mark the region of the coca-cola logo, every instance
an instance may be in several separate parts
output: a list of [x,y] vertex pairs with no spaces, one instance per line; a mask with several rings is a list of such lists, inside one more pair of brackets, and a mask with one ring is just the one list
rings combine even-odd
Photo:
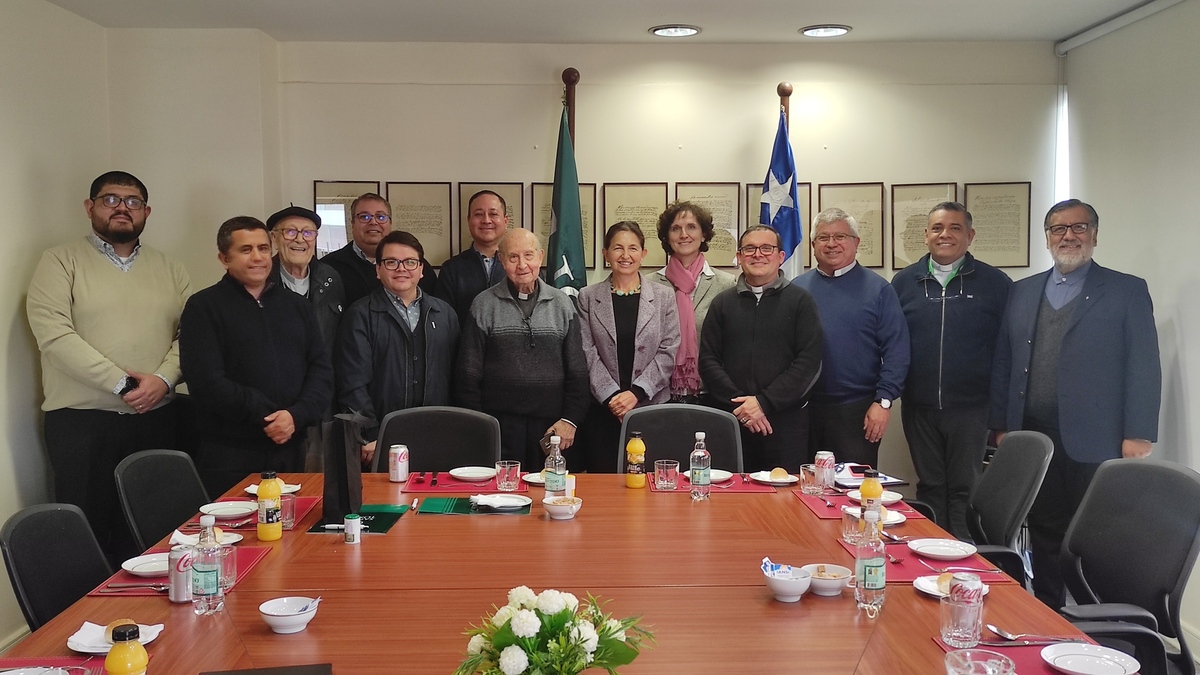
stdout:
[[983,592],[982,587],[972,588],[965,584],[961,583],[952,583],[950,590],[950,597],[952,601],[973,604],[979,604],[983,602]]
[[185,554],[176,560],[175,565],[175,572],[185,572],[191,570],[193,565],[193,557],[189,554]]

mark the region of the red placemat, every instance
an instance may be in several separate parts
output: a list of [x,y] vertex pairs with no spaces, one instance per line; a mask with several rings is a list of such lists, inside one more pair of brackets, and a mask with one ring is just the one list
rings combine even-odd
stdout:
[[316,496],[297,496],[295,502],[295,522],[298,523],[322,500],[322,497]]
[[87,675],[101,675],[104,670],[104,655],[94,655],[87,657],[64,657],[60,656],[50,657],[4,658],[0,658],[0,669],[26,668],[43,666],[52,667],[82,667],[86,669]]
[[[460,492],[483,493],[495,493],[500,492],[495,478],[482,482],[461,481],[452,477],[448,472],[427,472],[422,480],[420,473],[412,472],[402,491],[408,493],[447,493]],[[529,488],[527,482],[520,480],[516,492],[528,492]],[[437,479],[437,484],[433,486],[432,482],[435,475]]]
[[[99,591],[112,583],[156,583],[167,584],[168,576],[147,578],[133,575],[122,569],[86,595],[96,597],[149,597],[156,596],[167,597],[167,591],[159,591],[149,588],[132,588],[101,592]],[[269,547],[236,546],[237,566],[237,578],[230,591],[234,590],[248,572],[264,558],[270,551]],[[162,553],[167,551],[161,549],[156,550],[152,549],[146,553]]]
[[[842,512],[840,507],[848,505],[858,507],[859,503],[844,495],[827,494],[822,497],[833,505],[833,508],[828,507],[821,497],[805,495],[799,490],[793,490],[793,494],[813,512],[819,519],[840,519]],[[904,514],[907,519],[926,519],[925,516],[916,511],[902,501],[886,508]]]
[[[912,552],[906,545],[886,545],[886,552],[901,560],[900,564],[889,563],[886,567],[887,583],[911,583],[918,577],[939,574],[918,562],[924,560],[935,567],[944,568],[948,566],[966,566],[981,569],[996,567],[977,554],[962,560],[952,561],[939,561],[923,558]],[[1015,583],[1011,578],[1001,572],[978,574],[983,582],[990,585],[997,583]],[[852,557],[856,555],[856,548],[839,538],[838,542]]]
[[[726,493],[776,493],[776,488],[772,486],[755,482],[738,474],[734,474],[730,480],[724,482],[711,484],[711,493],[715,494]],[[647,485],[652,492],[665,492],[690,493],[690,483],[685,472],[679,472],[675,490],[660,490],[655,484],[653,474],[647,474]]]
[[[997,652],[1011,659],[1016,667],[1017,675],[1062,675],[1041,659],[1041,652],[1045,645],[1035,645],[1011,647],[1001,647],[985,645],[980,645],[975,648]],[[944,643],[939,636],[933,636],[933,641],[946,653],[956,649]],[[1096,643],[1082,634],[1079,642]]]

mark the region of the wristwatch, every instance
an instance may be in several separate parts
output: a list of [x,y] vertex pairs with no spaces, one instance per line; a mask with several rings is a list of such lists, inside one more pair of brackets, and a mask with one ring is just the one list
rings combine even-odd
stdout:
[[882,409],[889,410],[892,405],[892,400],[885,398],[881,398],[874,401],[879,404]]

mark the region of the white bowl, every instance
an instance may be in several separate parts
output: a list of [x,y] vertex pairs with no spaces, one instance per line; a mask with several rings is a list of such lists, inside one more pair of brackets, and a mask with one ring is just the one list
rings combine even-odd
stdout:
[[300,614],[299,609],[312,602],[313,598],[296,596],[278,598],[266,601],[259,606],[259,612],[263,619],[275,633],[284,634],[296,633],[304,630],[309,622],[314,618],[319,607],[315,606]]
[[[544,508],[552,519],[561,520],[572,519],[582,506],[582,499],[577,497],[565,498],[567,497],[549,497],[543,499],[542,503]],[[551,502],[564,499],[572,499],[572,504],[555,504]]]
[[[843,566],[832,564],[810,564],[800,568],[812,574],[811,587],[813,594],[824,596],[835,596],[840,595],[843,589],[847,587],[853,574],[852,570]],[[817,571],[822,565],[825,569],[825,574],[834,575],[839,578],[822,578],[817,576]]]
[[809,589],[811,580],[811,573],[802,568],[792,568],[790,578],[780,578],[764,575],[768,587],[772,592],[777,601],[791,603],[799,601],[802,595]]

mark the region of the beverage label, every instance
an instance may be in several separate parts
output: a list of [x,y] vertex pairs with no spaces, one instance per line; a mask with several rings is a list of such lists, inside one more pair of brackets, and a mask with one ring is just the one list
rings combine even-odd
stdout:
[[886,570],[883,558],[872,558],[862,560],[857,562],[857,567],[856,582],[859,587],[866,590],[883,590],[886,585]]
[[214,566],[210,567],[193,564],[192,569],[192,594],[195,596],[215,596],[218,592],[220,581],[219,567]]
[[545,491],[560,492],[566,490],[566,475],[551,471],[545,473]]
[[627,465],[627,473],[632,474],[645,474],[645,467],[643,463],[639,462],[628,462]]
[[709,485],[711,481],[711,469],[692,468],[690,474],[690,482],[694,485]]
[[276,499],[260,499],[258,502],[258,522],[261,524],[268,524],[281,522],[281,517],[280,500]]

